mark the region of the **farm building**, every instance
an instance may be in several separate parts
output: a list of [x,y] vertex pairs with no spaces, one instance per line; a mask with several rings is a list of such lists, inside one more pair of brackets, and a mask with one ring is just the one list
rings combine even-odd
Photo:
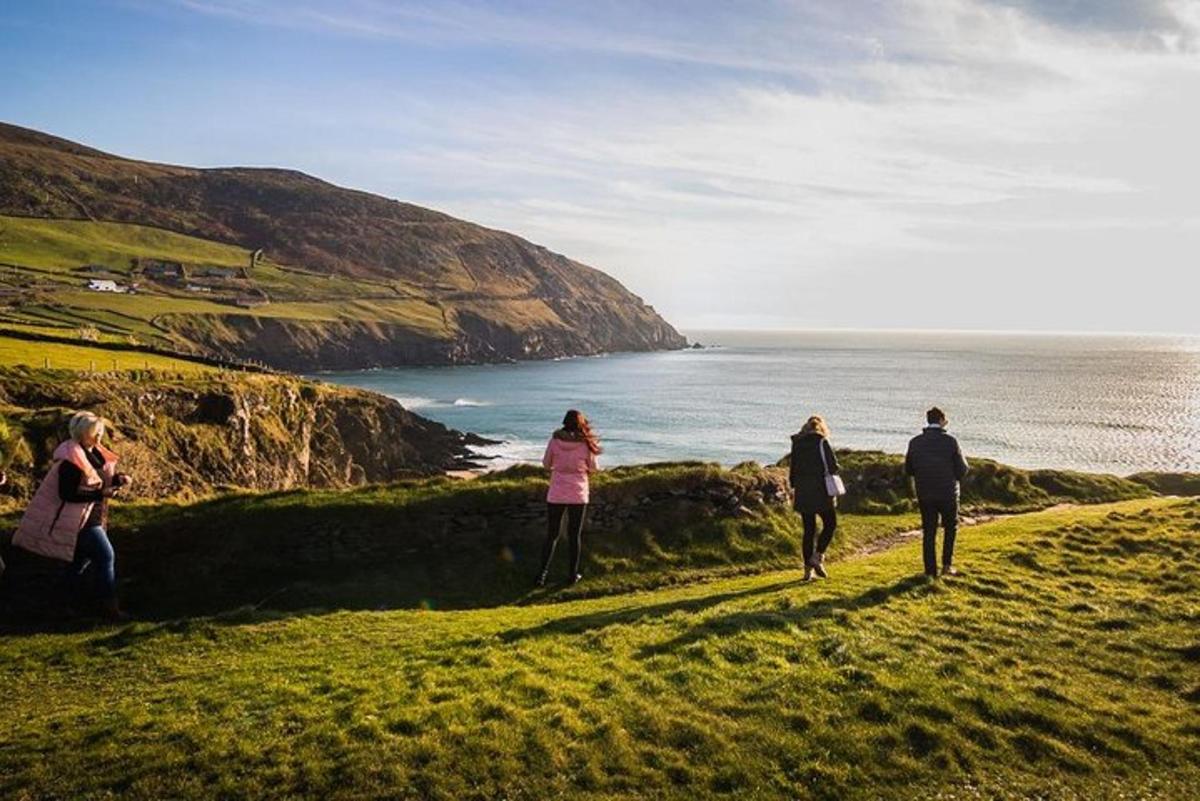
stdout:
[[256,308],[265,306],[269,303],[269,299],[262,295],[245,295],[235,298],[235,304],[241,308]]
[[151,259],[143,259],[140,263],[142,272],[145,276],[153,278],[180,278],[184,277],[185,273],[184,267],[181,263],[172,261],[163,261]]
[[112,280],[102,279],[89,279],[87,286],[88,290],[99,292],[103,292],[124,293],[126,289]]
[[236,278],[241,277],[242,272],[240,268],[208,265],[193,268],[190,272],[193,277],[204,278]]

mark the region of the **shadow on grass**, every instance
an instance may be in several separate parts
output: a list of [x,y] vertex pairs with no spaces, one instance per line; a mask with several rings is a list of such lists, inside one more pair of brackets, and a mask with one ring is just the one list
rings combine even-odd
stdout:
[[510,630],[499,636],[502,641],[512,642],[534,637],[564,634],[577,634],[616,625],[632,623],[651,617],[661,617],[677,612],[696,612],[730,601],[756,595],[776,592],[800,584],[800,580],[794,580],[769,584],[737,591],[694,597],[663,603],[623,607],[618,609],[559,618],[533,627]]
[[884,604],[899,597],[914,594],[915,590],[929,587],[929,580],[919,574],[901,579],[888,586],[875,587],[853,596],[817,599],[789,609],[754,610],[743,611],[704,620],[671,640],[642,647],[637,654],[638,658],[647,658],[677,651],[695,643],[716,636],[724,636],[751,631],[771,631],[830,618],[838,613],[859,611]]
[[[794,609],[739,612],[707,620],[693,627],[687,632],[667,642],[641,649],[638,657],[643,658],[678,649],[714,634],[729,634],[745,630],[768,629],[830,617],[839,612],[860,610],[885,603],[892,599],[928,585],[924,576],[912,576],[900,580],[889,586],[873,588],[851,597],[816,599]],[[770,583],[737,591],[688,598],[664,603],[624,607],[618,609],[559,618],[533,627],[509,630],[499,637],[507,643],[534,637],[583,633],[611,626],[638,622],[647,618],[666,616],[676,612],[696,613],[731,601],[803,586],[804,582],[797,580]]]

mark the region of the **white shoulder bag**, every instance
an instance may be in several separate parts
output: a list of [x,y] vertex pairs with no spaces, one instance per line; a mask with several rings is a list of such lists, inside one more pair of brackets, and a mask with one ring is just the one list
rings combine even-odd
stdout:
[[823,438],[818,441],[818,448],[825,471],[825,482],[827,493],[830,497],[835,498],[846,494],[844,483],[840,476],[830,473],[828,464],[825,454],[825,446],[826,440]]

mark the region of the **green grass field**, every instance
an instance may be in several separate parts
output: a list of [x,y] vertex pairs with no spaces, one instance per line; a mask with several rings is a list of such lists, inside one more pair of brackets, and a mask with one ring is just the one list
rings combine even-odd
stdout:
[[[40,293],[6,310],[3,316],[10,324],[25,326],[94,326],[111,335],[133,335],[166,348],[188,349],[175,327],[194,335],[201,331],[214,334],[216,341],[238,336],[224,331],[222,320],[231,316],[281,320],[312,328],[310,336],[325,336],[316,329],[331,323],[395,325],[425,337],[442,338],[456,334],[453,307],[430,301],[430,288],[409,286],[404,283],[321,275],[295,267],[286,267],[263,260],[250,272],[251,284],[234,282],[210,295],[186,292],[182,287],[146,285],[139,294],[98,293],[84,289],[87,276],[74,270],[84,264],[99,264],[128,277],[133,258],[150,258],[202,265],[245,267],[250,257],[246,249],[144,226],[117,223],[19,218],[0,215],[0,263],[18,265],[0,270],[0,278],[15,286],[40,287]],[[502,316],[514,325],[556,324],[555,315],[543,301],[512,299],[490,304],[474,302],[456,304],[467,311]],[[235,296],[251,289],[266,292],[272,303],[247,310],[221,301],[216,295]]]
[[1020,516],[963,531],[958,554],[963,576],[931,584],[920,577],[917,544],[833,564],[829,581],[804,584],[796,571],[778,571],[579,601],[551,594],[537,603],[458,611],[242,611],[73,633],[10,636],[0,641],[0,676],[10,690],[0,742],[0,795],[6,798],[409,798],[413,799],[688,798],[1188,799],[1200,795],[1200,566],[1200,501],[1157,499]]
[[100,342],[95,345],[62,342],[36,341],[7,337],[0,330],[0,367],[18,366],[79,371],[109,371],[154,370],[193,374],[215,371],[214,367],[180,358],[174,358],[143,351],[104,348]]
[[[0,262],[28,267],[53,273],[68,273],[81,284],[85,276],[69,273],[84,264],[103,265],[120,274],[129,274],[132,258],[150,258],[196,265],[247,267],[250,252],[244,248],[142,225],[117,223],[14,217],[0,214]],[[400,300],[420,288],[407,287],[401,282],[389,282],[315,273],[297,268],[286,268],[264,259],[251,271],[255,284],[273,297],[294,302],[317,302],[371,298]]]
[[141,225],[75,220],[57,220],[0,216],[0,260],[8,263],[60,270],[69,270],[85,264],[104,265],[120,273],[129,273],[131,257],[144,257],[183,262],[242,267],[248,263],[249,253],[245,248],[214,242]]

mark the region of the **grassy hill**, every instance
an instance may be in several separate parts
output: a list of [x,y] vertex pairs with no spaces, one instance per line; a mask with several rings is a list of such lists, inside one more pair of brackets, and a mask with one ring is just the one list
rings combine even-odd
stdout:
[[244,248],[184,235],[149,226],[79,220],[0,216],[0,240],[5,258],[15,264],[36,265],[45,269],[68,272],[82,265],[103,265],[116,272],[128,275],[131,258],[153,258],[198,264],[244,267],[249,263],[249,252]]
[[960,538],[961,577],[932,584],[918,577],[917,544],[839,563],[831,581],[804,585],[796,572],[778,571],[600,598],[461,611],[253,612],[102,630],[0,638],[0,677],[10,692],[0,744],[0,795],[9,798],[397,798],[408,799],[677,798],[1184,799],[1200,795],[1200,636],[1200,501],[1159,499],[1022,516],[972,528]]
[[218,370],[213,366],[179,356],[170,356],[136,347],[119,349],[102,343],[91,344],[81,340],[72,341],[64,337],[60,339],[29,339],[5,335],[0,328],[0,368],[19,367],[75,371],[82,375],[90,371],[104,371],[127,372],[138,370],[150,370],[189,374],[210,373]]
[[[271,169],[196,169],[127,160],[26,129],[0,124],[0,216],[0,286],[17,307],[15,316],[108,326],[209,353],[230,353],[294,370],[552,357],[614,351],[682,347],[686,341],[650,307],[606,274],[513,236],[412,205],[338,187],[297,172]],[[102,296],[81,291],[84,264],[129,279],[132,259],[177,262],[194,267],[185,280],[169,282],[142,279],[139,296]],[[239,275],[197,282],[194,276],[214,267],[243,268]],[[236,308],[231,301],[249,294],[272,301],[253,310]],[[186,289],[189,283],[209,286],[211,293]]]
[[[420,290],[398,281],[390,282],[321,275],[259,259],[252,267],[250,250],[137,225],[67,220],[46,220],[0,216],[0,283],[11,293],[7,307],[0,307],[0,337],[7,330],[33,331],[78,343],[86,336],[88,348],[105,348],[109,342],[136,343],[181,354],[236,355],[300,369],[308,366],[308,352],[314,347],[332,347],[334,331],[375,325],[380,341],[399,330],[401,340],[436,342],[449,349],[461,334],[453,308],[420,297]],[[310,331],[316,340],[294,353],[271,354],[267,348],[241,338],[265,324]],[[181,280],[157,280],[138,267],[139,259],[193,265],[193,277]],[[112,279],[124,286],[138,283],[138,293],[124,294],[91,291],[86,288],[90,278]],[[240,297],[268,297],[272,302],[248,309],[235,305]],[[213,268],[237,269],[236,276],[217,279],[202,277]],[[520,307],[506,311],[510,324],[519,325]]]

